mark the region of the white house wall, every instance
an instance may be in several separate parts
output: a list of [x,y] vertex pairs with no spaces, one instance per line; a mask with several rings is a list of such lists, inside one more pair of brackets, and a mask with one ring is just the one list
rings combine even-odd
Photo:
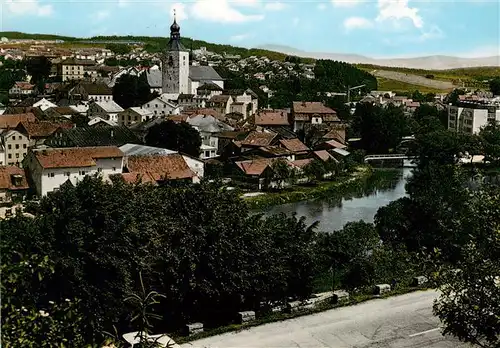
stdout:
[[[108,179],[110,175],[122,173],[123,158],[118,158],[114,159],[96,159],[96,166],[75,168],[62,168],[44,169],[41,173],[41,175],[37,173],[32,173],[39,178],[34,177],[36,185],[38,181],[37,193],[44,196],[49,192],[51,192],[57,189],[69,179],[72,184],[75,185],[82,180],[88,175],[93,175],[98,174],[102,175],[103,179]],[[81,175],[81,171],[85,171],[85,175]],[[100,167],[101,172],[97,171]],[[53,172],[54,176],[52,178],[51,176]]]

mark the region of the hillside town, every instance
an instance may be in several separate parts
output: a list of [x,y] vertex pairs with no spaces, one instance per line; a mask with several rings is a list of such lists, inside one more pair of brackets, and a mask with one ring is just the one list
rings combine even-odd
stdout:
[[[12,31],[0,33],[0,87],[0,164],[1,346],[25,348],[226,347],[500,347],[500,72],[495,66],[439,71],[357,64],[323,58],[311,59],[258,48],[247,48],[183,38],[178,19],[187,19],[180,2],[171,22],[163,23],[170,36],[95,36],[88,39]],[[237,6],[292,11],[292,2],[215,2],[205,0],[188,3],[190,20],[199,31],[203,21],[196,16],[213,8],[223,23],[233,19]],[[378,18],[350,17],[344,22],[373,32],[385,17],[410,16],[423,39],[434,38],[415,7],[378,1]],[[116,20],[129,25],[125,17],[97,11],[89,19]],[[37,9],[39,19],[52,10],[52,6],[28,3],[20,9]],[[294,18],[292,35],[309,33],[307,25]],[[243,45],[251,34],[227,40]],[[136,33],[141,21],[154,21],[135,14]],[[249,15],[238,18],[240,22],[262,18]],[[316,4],[318,13],[326,12],[326,4]],[[148,6],[130,3],[129,11]],[[71,10],[90,6],[65,4]],[[405,34],[405,42],[416,42]]]
[[[274,74],[291,75],[301,74],[308,79],[314,79],[314,65],[272,61],[265,57],[242,57],[215,54],[203,49],[189,51],[180,42],[180,27],[174,19],[167,47],[162,54],[147,54],[138,48],[125,55],[116,55],[110,49],[50,50],[50,42],[31,42],[27,51],[9,48],[16,41],[2,40],[0,48],[4,60],[21,60],[27,57],[42,56],[51,59],[51,75],[60,77],[60,82],[44,83],[43,90],[31,83],[28,75],[25,81],[16,81],[8,91],[9,106],[2,106],[0,120],[0,164],[2,168],[2,203],[8,203],[28,196],[43,197],[68,182],[74,185],[87,175],[100,174],[105,180],[118,175],[128,182],[137,181],[159,183],[165,180],[179,180],[198,182],[205,176],[205,166],[225,167],[225,175],[244,182],[253,190],[261,190],[277,184],[265,180],[276,160],[282,160],[299,175],[305,176],[303,169],[314,160],[340,163],[350,155],[348,148],[352,145],[346,135],[347,123],[338,117],[337,111],[321,102],[295,101],[285,109],[270,109],[265,105],[259,105],[259,96],[251,89],[226,89],[226,80],[213,68],[221,65],[231,71],[252,71],[255,79],[262,81],[261,92],[273,95],[264,82]],[[500,121],[500,98],[484,92],[458,95],[459,106],[445,104],[445,95],[435,95],[427,103],[447,112],[449,129],[475,134],[491,120]],[[198,152],[190,155],[176,150],[146,145],[146,136],[152,127],[168,120],[178,123],[186,123],[197,131],[202,141]],[[140,78],[147,82],[151,99],[138,106],[122,107],[114,97],[114,89],[125,75]],[[358,97],[356,102],[346,103],[353,114],[357,103],[367,103],[383,107],[390,105],[402,108],[408,115],[414,112],[422,103],[389,91],[371,91]],[[146,68],[139,65],[126,67],[104,65],[105,60],[112,57],[119,60],[151,60],[155,65]],[[312,126],[320,130],[319,138],[305,145],[304,135]]]

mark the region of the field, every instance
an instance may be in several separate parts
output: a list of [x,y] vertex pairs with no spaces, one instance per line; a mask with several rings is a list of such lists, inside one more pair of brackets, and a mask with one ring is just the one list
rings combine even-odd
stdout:
[[[385,86],[389,87],[394,86],[394,88],[386,88],[379,87],[380,89],[395,90],[413,90],[417,89],[422,92],[426,91],[437,92],[445,92],[457,87],[464,87],[472,89],[484,89],[488,88],[488,80],[495,77],[500,77],[500,67],[479,67],[455,69],[443,70],[429,70],[391,67],[384,67],[380,66],[359,64],[358,67],[371,73],[375,71],[393,72],[393,77],[386,73],[386,76],[377,76],[379,82],[379,86]],[[402,73],[410,78],[399,78]],[[448,86],[439,82],[452,83]],[[423,78],[426,82],[422,84]],[[429,82],[434,81],[434,83]]]
[[412,92],[416,90],[420,91],[422,93],[436,93],[434,94],[445,93],[450,90],[444,90],[438,89],[407,83],[400,81],[389,79],[379,77],[377,78],[378,84],[378,90],[400,92]]

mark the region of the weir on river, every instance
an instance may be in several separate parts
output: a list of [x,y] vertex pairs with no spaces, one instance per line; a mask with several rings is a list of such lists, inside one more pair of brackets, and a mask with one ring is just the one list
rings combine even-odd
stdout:
[[332,201],[324,200],[316,200],[291,203],[275,206],[265,210],[265,215],[269,215],[279,213],[285,213],[290,214],[295,212],[299,216],[305,216],[307,224],[311,224],[316,221],[319,221],[318,230],[329,232],[341,229],[347,222],[363,220],[366,222],[372,222],[376,213],[379,208],[388,204],[393,201],[406,196],[405,184],[408,176],[411,175],[411,168],[399,169],[400,175],[392,187],[381,190],[376,189],[363,197],[348,199],[344,198]]

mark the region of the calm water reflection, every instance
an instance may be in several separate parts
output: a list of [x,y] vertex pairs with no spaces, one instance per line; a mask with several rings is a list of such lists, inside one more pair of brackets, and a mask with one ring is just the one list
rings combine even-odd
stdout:
[[266,211],[265,215],[275,214],[283,212],[288,214],[295,212],[300,216],[305,216],[308,224],[319,221],[319,229],[325,231],[332,231],[340,229],[348,222],[362,220],[369,222],[373,222],[374,217],[378,209],[383,206],[406,195],[405,187],[406,179],[412,173],[410,168],[400,169],[400,176],[388,187],[381,189],[370,187],[352,197],[342,198],[338,197],[331,200],[311,201],[307,201],[285,204],[273,207]]

